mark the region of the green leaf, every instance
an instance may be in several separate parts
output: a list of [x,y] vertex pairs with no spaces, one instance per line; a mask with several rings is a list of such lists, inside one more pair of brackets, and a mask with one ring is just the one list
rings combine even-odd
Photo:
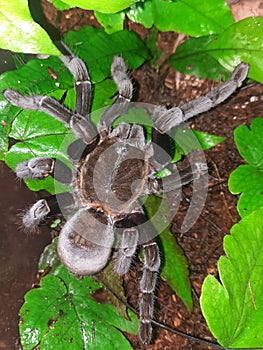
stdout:
[[214,40],[215,36],[214,35],[210,35],[197,38],[191,38],[186,41],[177,48],[176,53],[170,56],[168,60],[175,69],[185,74],[195,75],[201,79],[208,78],[218,81],[221,77],[225,80],[229,78],[230,72],[221,65],[218,62],[211,54],[207,46]]
[[250,128],[244,125],[237,127],[234,133],[234,137],[240,154],[248,163],[247,165],[242,165],[232,172],[229,179],[229,188],[232,193],[237,194],[242,193],[239,199],[237,207],[239,214],[243,217],[249,214],[259,207],[263,205],[263,130],[263,118],[255,118],[251,124]]
[[230,175],[229,182],[229,189],[233,194],[237,194],[242,193],[238,201],[237,209],[241,217],[245,217],[259,207],[263,206],[263,171],[260,169],[252,165],[241,165]]
[[261,168],[263,168],[263,118],[255,118],[252,122],[250,128],[245,125],[241,125],[236,128],[234,134],[234,138],[237,145],[238,150],[241,156],[251,165]]
[[192,311],[193,306],[193,302],[191,294],[191,286],[189,278],[188,262],[181,247],[179,246],[170,230],[166,229],[161,233],[160,237],[164,254],[164,265],[161,274],[161,276],[171,287],[182,300],[187,307],[188,311]]
[[168,59],[175,68],[183,73],[194,74],[201,78],[210,78],[217,81],[221,76],[226,80],[229,76],[229,72],[233,71],[237,64],[243,61],[250,64],[249,77],[263,83],[263,69],[261,63],[263,59],[263,48],[261,44],[263,39],[263,33],[261,29],[263,22],[263,17],[254,17],[245,19],[230,26],[223,32],[218,35],[211,35],[198,38],[191,38],[178,47],[177,51]]
[[[94,321],[94,327],[96,323],[96,318],[100,318],[100,326],[104,328],[112,326],[117,328],[120,330],[129,332],[135,334],[137,333],[138,323],[137,317],[130,311],[127,313],[125,305],[110,292],[106,289],[104,293],[103,285],[96,282],[91,275],[80,279],[70,273],[62,266],[57,253],[57,237],[45,249],[39,261],[39,272],[44,274],[48,270],[48,276],[55,276],[64,282],[67,288],[70,292],[70,298],[72,298],[73,289],[78,296],[88,291],[89,295],[84,297],[86,301],[86,305],[83,305],[82,296],[76,299],[75,308],[76,313],[80,310],[86,314],[78,320],[80,321],[84,318]],[[98,277],[109,285],[112,290],[124,300],[125,300],[124,291],[122,285],[122,278],[114,272],[112,264],[111,263],[99,273]],[[97,338],[98,336],[97,342],[93,343],[91,348],[96,348],[101,343],[106,342],[107,334],[102,334],[98,328]],[[96,295],[101,295],[103,292],[103,300],[97,301]],[[116,337],[120,337],[119,341],[123,341],[121,334],[114,332]],[[74,322],[76,316],[74,316],[70,323]],[[111,350],[115,347],[109,345]],[[87,310],[82,310],[84,306]],[[125,339],[123,344],[127,344]],[[96,309],[96,304],[98,305]]]
[[25,297],[25,302],[20,311],[20,333],[22,345],[24,350],[28,350],[33,348],[38,344],[42,350],[59,349],[96,349],[105,347],[109,349],[132,349],[129,343],[120,331],[125,331],[133,334],[137,332],[138,323],[136,318],[130,313],[132,320],[126,320],[119,315],[109,303],[99,304],[93,298],[93,294],[102,286],[89,276],[85,277],[80,280],[68,272],[65,268],[61,266],[56,276],[49,275],[43,278],[40,283],[40,288],[36,288],[28,292]]
[[[28,64],[16,71],[12,71],[5,73],[0,76],[0,91],[3,91],[8,88],[11,87],[27,94],[29,91],[33,94],[45,94],[57,92],[59,99],[65,91],[68,86],[72,87],[73,83],[73,78],[58,58],[54,57],[51,57],[46,60],[32,60],[28,62]],[[2,129],[2,133],[1,137],[2,143],[0,151],[1,159],[5,157],[8,150],[8,136],[22,141],[25,130],[28,137],[35,135],[40,131],[36,129],[37,125],[31,125],[31,127],[26,125],[30,115],[44,115],[37,112],[21,112],[18,108],[13,106],[5,100],[2,94],[0,94],[0,121],[5,125]],[[59,132],[68,132],[64,126],[61,130],[61,123],[52,120],[51,125],[58,128]],[[57,80],[53,80],[48,71],[50,66],[58,76]],[[43,120],[45,126],[45,131],[49,131],[46,128],[49,124]],[[39,119],[37,123],[42,122]]]
[[[163,201],[160,197],[152,196],[148,196],[146,201],[144,204],[147,213],[151,219],[157,231],[158,232],[162,231],[159,237],[161,241],[161,245],[164,255],[164,265],[161,272],[162,277],[182,300],[188,309],[190,312],[193,306],[192,302],[191,287],[189,277],[189,273],[187,260],[182,249],[178,244],[169,229],[171,225],[164,224],[171,215],[171,211],[168,206]],[[158,215],[153,215],[157,212],[158,210]],[[168,228],[163,230],[163,226]],[[159,206],[162,202],[162,207]]]
[[153,14],[152,9],[152,0],[144,0],[146,1],[142,1],[138,2],[130,7],[129,9],[125,10],[125,13],[129,19],[137,23],[141,23],[145,28],[150,28],[153,26],[154,22]]
[[53,3],[54,3],[55,6],[58,6],[58,9],[61,10],[66,9],[65,4],[68,6],[67,8],[79,7],[84,9],[89,10],[99,11],[103,13],[115,13],[125,9],[138,1],[134,0],[116,0],[112,1],[104,0],[65,0],[61,1],[55,0],[48,0]]
[[210,275],[205,279],[202,290],[201,301],[202,310],[211,331],[221,345],[227,348],[262,348],[263,344],[262,324],[263,312],[263,299],[262,294],[263,282],[262,278],[263,270],[263,208],[260,208],[242,220],[231,229],[231,235],[224,238],[224,247],[227,257],[222,256],[219,260],[218,266],[220,282],[214,277]]
[[13,51],[20,52],[40,54],[48,54],[59,55],[60,53],[54,45],[45,31],[36,23],[33,20],[30,13],[27,0],[9,0],[11,1],[0,0],[0,28],[1,32],[0,43],[0,47],[6,49]]
[[123,29],[123,25],[125,16],[124,12],[122,12],[111,14],[106,14],[96,11],[95,10],[95,15],[98,21],[104,28],[106,33],[110,34],[115,32],[120,31]]
[[[117,295],[123,300],[126,300],[123,285],[123,280],[121,276],[117,274],[114,270],[113,262],[112,259],[109,263],[98,275],[101,281],[107,284],[115,294],[105,289],[105,294],[107,294],[107,300],[115,309],[119,314],[126,319],[128,319],[126,306],[115,295]],[[57,253],[57,242],[58,238],[54,238],[51,244],[46,247],[43,253],[40,258],[39,265],[39,273],[44,273],[47,269],[51,275],[60,276],[62,266]]]
[[216,0],[218,1],[210,0],[206,1],[196,0],[179,0],[171,2],[160,0],[152,0],[152,6],[154,18],[154,23],[160,31],[173,31],[183,33],[194,37],[214,34],[222,32],[226,28],[234,22],[230,9],[224,0]]
[[65,3],[65,1],[57,0],[47,0],[51,3],[59,10],[61,11],[70,9],[72,6],[68,4]]
[[[16,107],[11,106],[5,100],[3,107],[0,111],[0,118],[5,120],[8,109],[8,114],[9,122],[12,126],[5,135],[5,142],[8,142],[8,136],[17,141],[8,152],[5,147],[3,151],[7,165],[14,170],[17,164],[33,157],[42,157],[48,156],[58,158],[68,164],[66,156],[66,148],[75,138],[73,134],[60,122],[53,118],[43,113],[35,111],[23,111]],[[1,76],[0,85],[1,92],[9,86],[21,92],[26,94],[30,91],[36,94],[51,95],[60,98],[66,90],[66,87],[72,88],[73,84],[73,78],[61,61],[55,57],[51,57],[46,60],[32,60],[19,70],[6,73]],[[56,186],[58,192],[65,191],[66,187],[54,182],[53,178],[49,177],[41,181],[31,180],[26,180],[29,187],[33,190],[45,189],[54,194]],[[57,75],[57,80],[53,80],[48,71],[50,66]]]
[[210,54],[223,66],[230,71],[234,69],[236,65],[242,61],[250,63],[250,68],[248,76],[253,79],[262,83],[263,81],[263,70],[262,66],[263,54],[263,45],[262,47],[263,33],[262,29],[263,23],[263,17],[251,17],[240,21],[232,25],[219,35],[213,39],[213,41],[208,44],[207,49]]
[[193,130],[193,132],[197,138],[201,146],[202,150],[207,150],[214,147],[222,142],[227,138],[219,136],[218,136],[195,130]]
[[76,32],[72,31],[67,33],[64,39],[66,43],[74,53],[85,61],[88,67],[91,78],[94,83],[102,80],[109,76],[110,76],[110,67],[114,56],[119,55],[123,57],[130,69],[137,69],[148,57],[148,51],[145,45],[137,35],[133,32],[125,30],[111,34],[105,33],[103,29],[88,26]]

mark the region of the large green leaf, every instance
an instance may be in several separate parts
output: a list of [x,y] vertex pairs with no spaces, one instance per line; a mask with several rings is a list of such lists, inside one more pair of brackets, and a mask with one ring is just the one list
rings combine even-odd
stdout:
[[64,39],[67,44],[76,55],[84,60],[89,68],[90,75],[93,82],[101,81],[110,75],[110,67],[114,56],[119,55],[124,58],[129,68],[132,69],[138,68],[148,57],[148,51],[146,47],[139,37],[133,32],[124,30],[124,31],[117,32],[109,35],[102,29],[88,26],[77,32],[73,31],[67,33]]
[[263,70],[262,66],[263,54],[263,49],[262,45],[263,37],[263,33],[262,29],[263,21],[263,17],[254,17],[245,19],[239,22],[232,24],[221,33],[217,35],[211,35],[198,38],[191,38],[178,47],[177,51],[169,59],[172,65],[178,70],[184,73],[194,74],[201,78],[210,78],[216,80],[223,76],[224,79],[229,77],[229,72],[233,71],[236,65],[242,61],[246,62],[250,64],[249,77],[263,83]]
[[112,1],[104,0],[62,0],[64,1],[56,0],[48,0],[52,3],[60,10],[63,10],[69,8],[77,7],[82,8],[88,10],[92,10],[99,11],[103,13],[114,13],[122,10],[130,6],[138,1],[139,0],[116,0]]
[[202,288],[201,303],[202,310],[212,334],[216,337],[219,343],[226,348],[250,349],[254,348],[263,349],[262,318],[263,320],[263,298],[262,294],[263,282],[262,276],[263,272],[263,209],[261,208],[242,220],[231,229],[231,235],[225,237],[224,242],[224,247],[227,257],[222,256],[219,260],[218,266],[220,281],[210,275],[206,278]]
[[249,77],[259,82],[263,82],[263,69],[262,65],[263,55],[263,48],[262,44],[263,40],[263,33],[262,29],[263,23],[263,17],[251,17],[243,20],[232,25],[219,35],[214,38],[212,42],[208,44],[207,49],[210,55],[217,59],[219,63],[229,70],[233,70],[237,64],[243,61],[250,64]]
[[[2,150],[6,163],[14,170],[17,164],[21,162],[37,156],[42,157],[47,156],[60,158],[62,161],[67,162],[66,155],[66,147],[74,138],[73,134],[60,122],[53,118],[43,113],[34,111],[23,111],[16,107],[11,106],[1,97],[3,104],[0,116],[5,120],[7,110],[9,119],[8,123],[12,126],[5,135],[6,144],[8,136],[17,141],[7,153],[6,147]],[[26,94],[29,91],[36,94],[52,95],[58,98],[61,97],[67,88],[72,88],[73,84],[73,78],[59,59],[54,56],[46,60],[34,60],[30,61],[23,67],[17,71],[13,71],[3,74],[0,81],[0,88],[3,92],[8,86]],[[45,189],[53,193],[55,192],[55,187],[59,185],[55,183],[51,177],[40,181],[27,180],[28,186],[33,190]],[[57,80],[52,79],[48,70],[50,66],[57,75]],[[58,187],[58,192],[65,191],[64,186]],[[61,144],[67,136],[67,141],[61,149]]]
[[36,23],[33,20],[30,13],[27,0],[9,0],[11,1],[0,0],[0,29],[1,33],[0,40],[0,47],[9,50],[18,52],[42,54],[48,54],[59,55],[60,53],[54,45],[45,31]]
[[126,14],[132,21],[140,23],[147,28],[151,28],[154,24],[160,31],[173,31],[182,33],[195,37],[220,33],[226,28],[234,22],[231,12],[229,8],[224,0],[219,0],[215,1],[211,0],[204,2],[200,0],[180,0],[174,1],[154,0],[138,1],[122,12],[122,14]]
[[59,10],[61,11],[70,9],[72,6],[68,4],[64,1],[60,0],[47,0],[51,3]]
[[152,9],[154,18],[154,22],[158,29],[162,31],[173,31],[183,33],[194,37],[221,33],[226,28],[234,22],[230,9],[224,0],[216,0],[218,1],[211,0],[205,1],[199,0],[178,0],[176,1],[152,0]]
[[[10,87],[26,94],[30,92],[33,94],[52,94],[59,98],[60,98],[67,88],[72,88],[73,84],[73,78],[59,59],[55,57],[51,57],[46,60],[31,60],[23,67],[16,71],[12,71],[5,73],[0,76],[0,90],[1,92]],[[44,122],[44,132],[51,133],[51,126],[54,133],[63,133],[68,132],[63,125],[52,118],[48,116],[45,118],[44,114],[36,112],[22,111],[8,103],[4,98],[2,94],[0,94],[0,120],[5,126],[2,130],[2,137],[1,137],[3,144],[0,150],[2,159],[4,158],[7,152],[8,136],[24,142],[23,136],[27,136],[31,138],[33,136],[40,136],[41,130],[37,128],[39,123]],[[57,80],[52,79],[48,70],[51,66],[57,76]],[[32,115],[35,116],[36,124],[27,125],[28,120]],[[51,124],[49,130],[47,129],[49,126],[49,120]],[[40,114],[40,118],[36,117]]]
[[242,218],[261,206],[263,206],[263,118],[255,118],[251,124],[250,128],[244,125],[237,127],[234,134],[235,139],[240,155],[249,163],[246,165],[242,165],[232,172],[229,179],[229,188],[232,193],[237,194],[242,193],[239,199],[237,208]]
[[162,278],[168,283],[175,292],[182,300],[186,306],[189,311],[192,311],[193,306],[193,302],[191,292],[191,286],[189,278],[189,274],[188,263],[183,250],[178,244],[174,236],[168,228],[161,233],[160,237],[164,254],[164,265],[161,274]]
[[210,53],[208,46],[214,39],[217,36],[213,35],[196,38],[191,38],[186,41],[177,48],[176,52],[167,59],[175,69],[185,74],[190,74],[195,75],[201,79],[205,78],[209,78],[217,81],[221,78],[225,79],[229,78],[230,72],[225,69]]
[[37,344],[42,350],[59,349],[63,350],[67,348],[79,350],[82,349],[100,349],[104,348],[111,349],[132,349],[126,338],[122,335],[121,331],[136,334],[138,325],[137,317],[130,312],[130,320],[127,320],[120,316],[109,303],[100,304],[93,298],[96,291],[103,286],[95,281],[92,277],[88,276],[80,279],[68,272],[62,265],[58,265],[52,275],[45,276],[40,282],[40,287],[32,290],[27,293],[25,297],[25,302],[20,311],[20,333],[22,345],[24,350],[32,350]]

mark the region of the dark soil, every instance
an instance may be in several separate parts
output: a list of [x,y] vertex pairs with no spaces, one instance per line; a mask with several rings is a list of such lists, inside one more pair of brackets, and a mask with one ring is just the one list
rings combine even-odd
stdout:
[[[263,85],[251,84],[243,88],[226,102],[209,112],[193,119],[191,128],[226,137],[226,141],[205,153],[210,170],[209,187],[206,203],[201,215],[189,232],[180,235],[180,227],[187,209],[191,186],[184,188],[185,198],[180,205],[180,209],[172,225],[172,230],[178,242],[183,249],[188,260],[194,300],[194,310],[190,314],[184,305],[167,284],[160,280],[156,296],[156,320],[172,329],[167,331],[159,326],[155,326],[155,337],[153,345],[145,347],[139,343],[137,337],[126,335],[135,349],[175,349],[213,349],[207,344],[203,344],[187,337],[174,334],[171,330],[177,330],[194,337],[216,343],[209,331],[200,309],[199,299],[204,278],[210,273],[217,276],[217,259],[224,253],[222,245],[224,236],[229,233],[231,228],[240,218],[236,210],[237,197],[229,192],[227,183],[229,175],[242,161],[236,149],[233,137],[233,131],[240,124],[250,124],[255,117],[263,117]],[[43,227],[38,236],[28,236],[18,229],[19,221],[17,214],[38,199],[38,194],[31,193],[24,185],[16,180],[14,175],[2,163],[0,167],[1,213],[1,234],[0,238],[1,252],[1,270],[0,349],[10,350],[19,348],[18,321],[18,314],[25,292],[29,290],[36,280],[38,259],[44,247],[51,239],[49,227]],[[206,93],[215,83],[207,80],[202,81],[192,77],[180,75],[169,67],[164,67],[158,72],[146,65],[131,74],[137,87],[138,101],[173,106]],[[78,10],[58,14],[51,6],[46,4],[45,8],[51,22],[64,33],[69,29],[77,29],[95,20],[91,13]],[[125,278],[125,286],[128,302],[137,309],[137,296],[139,273],[134,269]],[[174,33],[162,33],[158,43],[168,52],[174,51],[174,43],[177,37]],[[141,35],[145,35],[145,30],[139,26],[131,26]]]

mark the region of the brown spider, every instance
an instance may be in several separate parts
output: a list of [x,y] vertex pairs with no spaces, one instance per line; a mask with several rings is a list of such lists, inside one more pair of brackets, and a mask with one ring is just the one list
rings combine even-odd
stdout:
[[[167,157],[159,154],[157,158],[154,142],[146,142],[142,126],[134,124],[122,123],[113,129],[112,125],[117,118],[125,112],[132,97],[133,86],[129,78],[124,60],[120,57],[114,57],[111,67],[112,76],[119,90],[114,103],[106,109],[101,118],[97,128],[91,123],[89,114],[91,101],[91,84],[87,70],[83,61],[76,57],[70,58],[63,56],[62,60],[75,78],[76,102],[74,112],[68,109],[53,98],[46,96],[24,96],[10,88],[3,92],[5,98],[14,105],[24,109],[43,111],[61,121],[75,133],[77,140],[70,145],[68,153],[75,168],[71,170],[63,163],[57,159],[49,158],[34,158],[19,164],[16,169],[17,176],[21,178],[40,179],[50,175],[59,181],[73,186],[72,192],[61,194],[40,200],[33,205],[23,217],[24,226],[33,231],[45,217],[67,207],[71,210],[71,215],[60,233],[58,243],[58,253],[61,261],[71,273],[82,275],[91,275],[101,271],[112,257],[115,259],[115,269],[118,274],[122,275],[128,272],[138,245],[142,246],[144,253],[143,275],[140,284],[141,295],[139,305],[140,324],[139,329],[139,338],[145,344],[149,344],[152,337],[152,322],[154,310],[154,294],[160,263],[159,249],[154,239],[156,233],[151,223],[146,217],[143,207],[139,200],[141,196],[151,194],[160,194],[174,190],[200,176],[206,172],[206,164],[197,162],[193,168],[186,168],[179,174],[174,171],[168,176],[161,179],[154,176],[167,165]],[[209,110],[229,97],[242,83],[248,72],[249,65],[241,62],[233,72],[230,79],[212,90],[205,96],[173,108],[155,107],[152,117],[153,135],[157,141],[159,134],[165,134],[193,116]]]

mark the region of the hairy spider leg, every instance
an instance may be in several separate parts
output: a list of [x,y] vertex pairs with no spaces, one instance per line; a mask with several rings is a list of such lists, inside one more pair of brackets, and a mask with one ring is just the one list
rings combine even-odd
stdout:
[[55,179],[60,182],[66,185],[70,185],[72,181],[73,175],[73,171],[61,161],[59,159],[51,158],[33,158],[27,161],[19,163],[16,167],[16,174],[19,178],[26,179],[43,179],[50,175]]
[[142,245],[144,253],[144,257],[143,274],[142,278],[140,282],[141,297],[139,305],[140,322],[139,329],[139,337],[144,344],[148,344],[151,342],[152,334],[152,324],[154,308],[154,294],[156,286],[157,278],[160,267],[160,262],[159,247],[155,241],[150,241]]
[[[88,71],[84,62],[76,57],[61,56],[60,58],[61,60],[73,75],[75,79],[74,87],[76,92],[75,113],[82,116],[92,124],[90,120],[90,113],[92,93],[92,85]],[[79,138],[71,143],[68,148],[67,152],[70,158],[74,162],[78,162],[81,157],[84,157],[93,150],[99,140],[95,137],[90,139],[88,143],[86,138]]]
[[98,130],[101,135],[104,132],[110,133],[112,125],[117,118],[126,112],[128,106],[132,98],[133,90],[133,86],[128,74],[126,65],[122,57],[115,56],[112,63],[111,68],[111,72],[113,79],[118,87],[118,93],[115,99],[113,104],[106,109],[101,118],[98,125]]
[[155,108],[152,116],[154,129],[155,128],[161,133],[168,133],[172,128],[177,126],[191,118],[197,115],[208,111],[224,101],[240,87],[247,76],[249,68],[249,64],[241,62],[235,69],[231,75],[230,79],[214,88],[206,95],[198,98],[186,103],[179,107],[175,107],[168,109],[163,106],[159,106]]
[[59,213],[64,210],[73,206],[75,202],[72,193],[67,192],[54,195],[50,196],[44,199],[39,200],[32,206],[30,208],[23,216],[22,220],[25,230],[29,232],[37,232],[39,224],[49,215],[54,215]]
[[123,275],[127,273],[130,269],[131,263],[136,251],[139,239],[139,233],[137,228],[136,227],[132,227],[130,228],[125,228],[122,233],[120,245],[116,254],[115,255],[115,267],[114,265],[115,270],[119,275]]
[[142,247],[144,255],[143,268],[143,272],[140,284],[140,288],[141,294],[139,304],[139,317],[140,321],[138,335],[143,344],[149,344],[152,337],[152,324],[154,308],[154,294],[156,286],[157,278],[160,266],[160,261],[159,248],[156,242],[152,239],[155,229],[151,222],[147,218],[145,214],[137,212],[130,214],[124,219],[115,223],[114,231],[117,236],[121,235],[121,241],[118,249],[114,256],[115,260],[115,271],[122,275],[129,271],[133,256],[135,255],[139,240],[143,242]]
[[[76,137],[82,139],[85,143],[89,143],[97,136],[97,131],[95,127],[87,118],[87,114],[84,116],[77,112],[73,112],[60,103],[56,100],[48,96],[43,96],[39,95],[33,96],[24,96],[17,91],[10,89],[6,89],[3,93],[4,97],[12,104],[23,109],[32,110],[36,110],[44,112],[63,122],[68,128],[72,129],[76,136]],[[89,108],[88,102],[90,97],[79,96],[85,89],[82,85],[87,85],[86,90],[90,90],[89,84],[85,84],[86,80],[82,83],[81,79],[86,79],[87,77],[83,71],[83,62],[78,58],[74,57],[72,60],[68,59],[64,59],[64,63],[71,72],[74,77],[78,79],[75,85],[76,91],[76,98],[77,110],[84,111],[85,114]],[[83,98],[86,102],[82,102]]]
[[207,164],[202,162],[197,162],[190,165],[185,166],[187,167],[179,167],[175,169],[177,170],[172,170],[171,174],[162,178],[149,178],[148,181],[148,188],[147,186],[148,192],[144,194],[160,194],[180,189],[184,186],[199,178],[207,173]]
[[[50,158],[33,158],[29,160],[18,164],[16,168],[16,174],[19,178],[28,179],[43,179],[50,175],[55,179],[60,182],[66,185],[70,185],[72,181],[73,177],[73,171],[69,168],[62,162],[58,159]],[[60,212],[62,208],[60,210],[58,204],[55,203],[59,201],[60,205],[65,206],[72,205],[73,199],[71,193],[65,193],[57,195],[59,198],[56,199],[56,195],[37,201],[24,215],[22,220],[26,230],[29,231],[35,231],[40,222],[45,219],[48,214],[55,214]]]
[[[152,337],[152,325],[154,306],[154,294],[156,286],[158,271],[159,273],[160,263],[159,249],[156,242],[152,240],[142,245],[144,254],[143,273],[140,283],[140,287],[141,293],[139,305],[139,314],[140,322],[138,335],[143,344],[150,344]],[[116,255],[115,268],[116,272],[121,275],[125,274],[129,271],[131,263],[137,247],[139,234],[137,228],[133,227],[133,228],[124,229],[122,237],[121,246]]]
[[92,92],[92,86],[90,78],[85,64],[83,61],[76,57],[61,56],[60,58],[61,60],[73,75],[75,79],[74,87],[76,92],[75,113],[79,114],[84,117],[88,120],[90,120],[90,112]]

